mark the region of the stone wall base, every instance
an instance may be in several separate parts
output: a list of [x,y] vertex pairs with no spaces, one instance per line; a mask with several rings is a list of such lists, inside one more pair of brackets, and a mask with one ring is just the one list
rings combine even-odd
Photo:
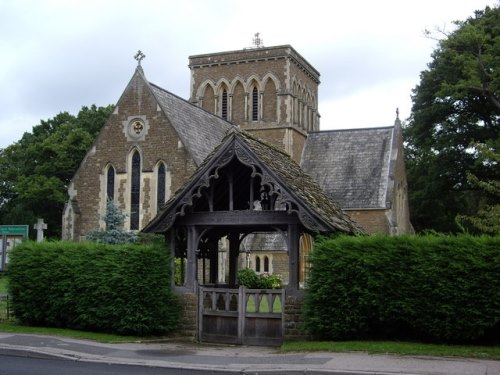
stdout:
[[180,308],[180,316],[178,328],[175,334],[187,340],[193,341],[197,340],[197,317],[198,313],[197,296],[195,293],[185,293],[181,294],[177,294],[177,297]]
[[304,328],[304,324],[302,310],[304,303],[304,295],[290,295],[286,297],[284,315],[284,341],[299,340],[312,340],[313,336],[308,333]]

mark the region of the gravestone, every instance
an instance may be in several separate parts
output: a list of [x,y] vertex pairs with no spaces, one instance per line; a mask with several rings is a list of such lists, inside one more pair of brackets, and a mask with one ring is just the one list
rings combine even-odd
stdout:
[[43,218],[38,218],[37,222],[34,226],[34,228],[37,232],[37,236],[36,241],[39,242],[43,241],[44,239],[44,233],[43,231],[47,229],[47,225],[48,224],[44,223]]

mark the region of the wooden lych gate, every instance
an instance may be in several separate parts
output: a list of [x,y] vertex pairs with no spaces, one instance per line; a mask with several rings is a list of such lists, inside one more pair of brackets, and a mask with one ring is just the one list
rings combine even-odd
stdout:
[[199,287],[199,297],[198,336],[201,341],[232,344],[263,345],[281,345],[283,337],[285,291],[283,289],[273,290],[248,289],[243,287],[238,289],[212,288]]
[[[283,341],[284,331],[285,292],[290,296],[299,293],[300,237],[315,233],[329,233],[337,231],[356,233],[360,230],[313,181],[285,154],[234,128],[187,182],[142,231],[152,233],[163,233],[168,241],[172,254],[180,264],[180,284],[173,289],[178,293],[196,295],[198,299],[197,335],[199,340],[238,344],[278,345]],[[258,233],[279,233],[283,236],[286,248],[287,259],[282,266],[286,267],[288,279],[284,290],[248,290],[237,285],[238,262],[242,239],[249,234]],[[225,273],[218,265],[221,242],[226,242],[228,265],[226,278],[222,282],[219,277]]]

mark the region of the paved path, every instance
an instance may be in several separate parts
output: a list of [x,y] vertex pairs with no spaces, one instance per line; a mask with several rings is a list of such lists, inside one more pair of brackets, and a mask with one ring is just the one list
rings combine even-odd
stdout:
[[360,353],[328,353],[322,352],[281,354],[276,348],[262,347],[209,345],[177,342],[104,344],[87,341],[51,336],[0,333],[0,354],[6,354],[42,357],[56,357],[73,360],[125,364],[134,364],[158,367],[204,369],[221,372],[228,371],[238,371],[244,374],[344,374],[355,375],[380,374],[487,375],[500,375],[500,361],[454,358],[383,355],[372,355]]

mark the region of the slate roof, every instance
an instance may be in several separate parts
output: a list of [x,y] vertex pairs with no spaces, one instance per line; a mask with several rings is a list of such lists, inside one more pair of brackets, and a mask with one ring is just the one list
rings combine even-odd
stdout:
[[254,233],[250,234],[243,239],[241,245],[241,249],[244,251],[249,251],[253,252],[258,251],[286,251],[287,247],[286,240],[282,234],[278,232],[274,232],[272,233]]
[[287,154],[255,137],[246,132],[233,127],[222,142],[204,162],[186,183],[183,188],[179,189],[158,214],[142,231],[149,232],[160,232],[169,229],[171,223],[165,223],[165,220],[170,220],[174,212],[185,199],[185,195],[196,190],[197,180],[202,179],[204,173],[217,163],[217,158],[222,156],[229,148],[243,145],[246,150],[250,152],[259,166],[277,182],[296,202],[300,202],[307,210],[306,214],[313,218],[329,231],[338,231],[359,234],[365,233],[363,229],[356,223],[329,197],[323,191],[317,183],[300,168]]
[[172,124],[186,148],[192,157],[196,165],[200,165],[203,161],[214,148],[219,145],[232,124],[215,115],[165,90],[154,84],[149,83],[153,93],[157,100],[161,108]]
[[317,181],[319,185],[327,194],[340,204],[343,209],[364,208],[370,209],[387,207],[387,196],[391,166],[391,150],[393,142],[393,126],[390,127],[313,132],[309,134],[304,148],[301,165],[304,171]]

